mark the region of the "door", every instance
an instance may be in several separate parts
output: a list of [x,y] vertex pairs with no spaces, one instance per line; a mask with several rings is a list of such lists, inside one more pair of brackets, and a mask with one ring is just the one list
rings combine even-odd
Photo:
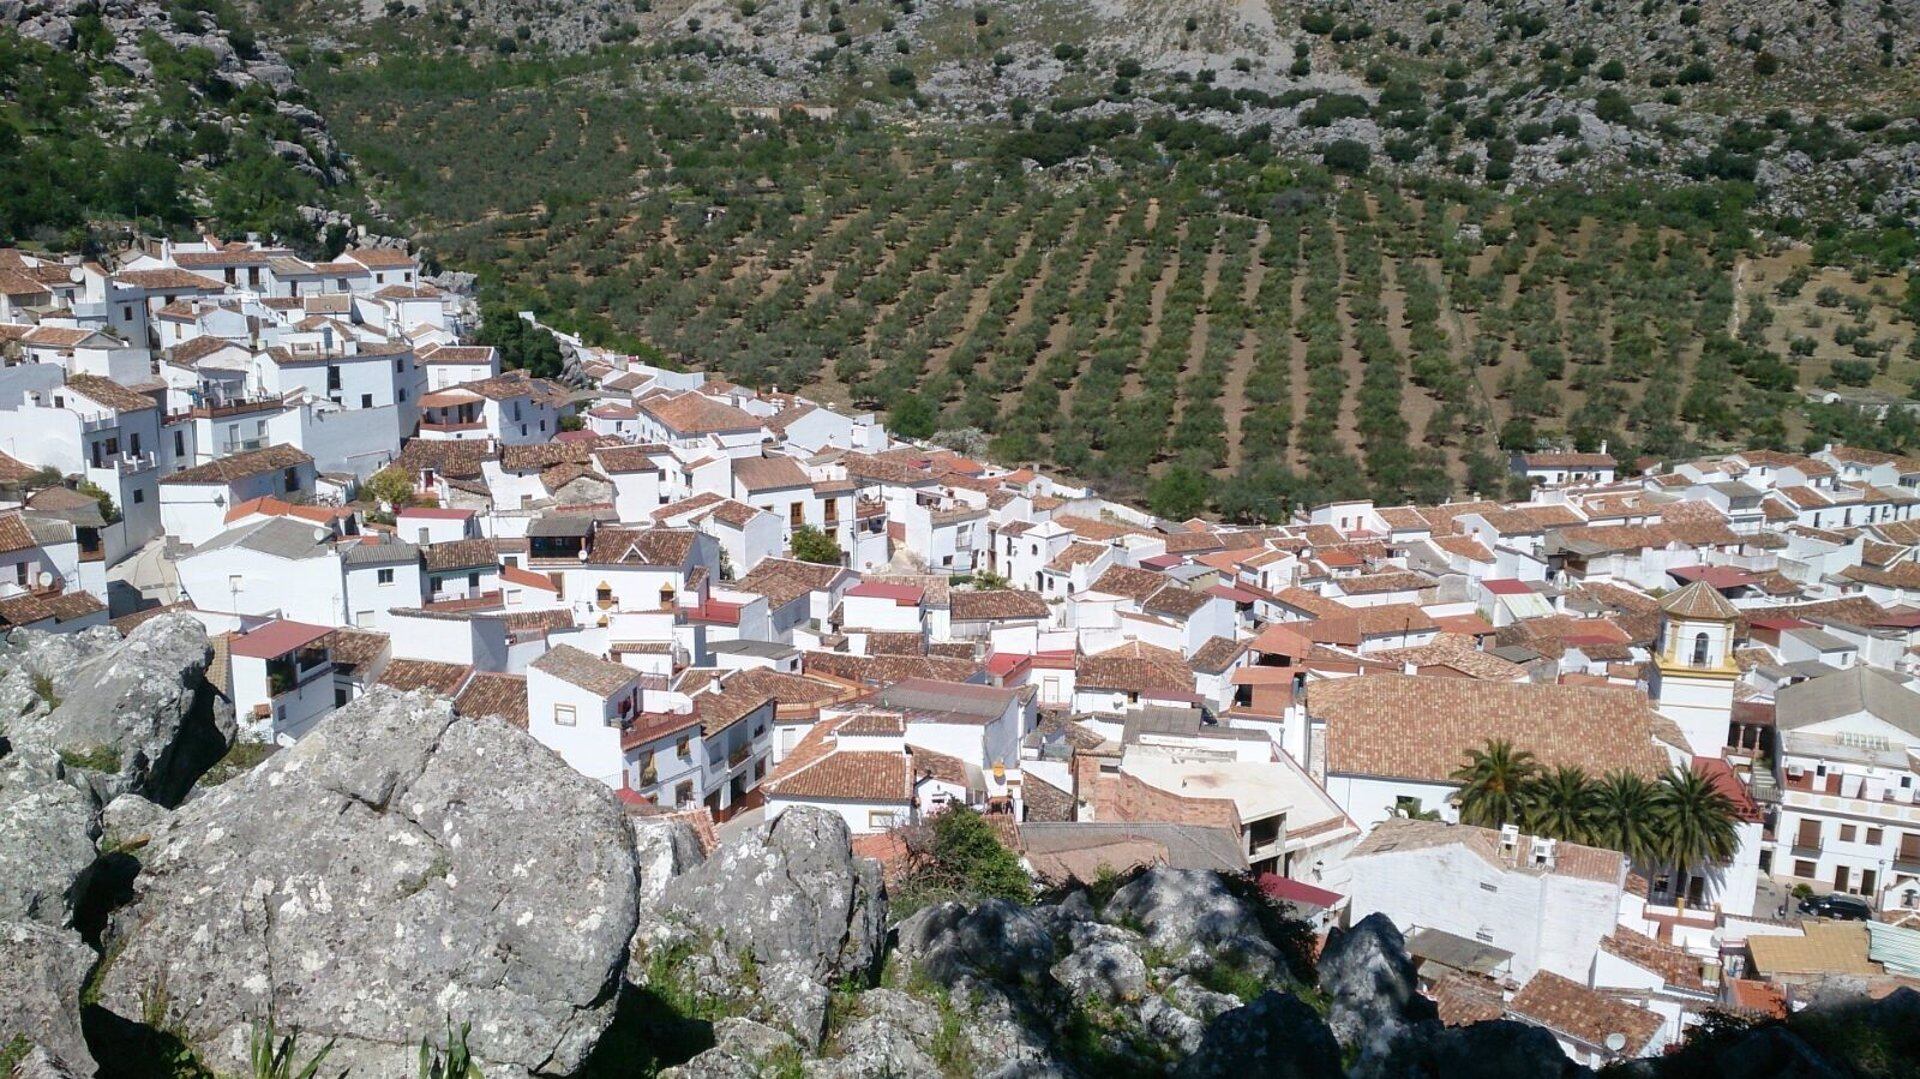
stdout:
[[1862,871],[1859,893],[1869,898],[1874,897],[1877,889],[1877,875],[1875,870],[1867,869]]
[[1848,867],[1840,866],[1835,869],[1834,882],[1834,890],[1842,892],[1848,891],[1849,871]]

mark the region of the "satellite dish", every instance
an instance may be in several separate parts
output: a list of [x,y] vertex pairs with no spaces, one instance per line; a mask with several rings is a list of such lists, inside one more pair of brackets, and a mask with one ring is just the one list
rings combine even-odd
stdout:
[[37,581],[41,588],[46,588],[51,587],[54,582],[54,578],[51,572],[42,569],[37,576]]
[[1626,1034],[1615,1032],[1607,1035],[1603,1042],[1607,1050],[1616,1054],[1623,1052],[1627,1044]]

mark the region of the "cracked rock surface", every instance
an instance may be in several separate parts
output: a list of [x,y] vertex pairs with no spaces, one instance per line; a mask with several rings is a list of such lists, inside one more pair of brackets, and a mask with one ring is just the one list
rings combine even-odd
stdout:
[[613,796],[521,732],[496,721],[455,719],[447,702],[428,695],[378,691],[329,716],[309,737],[248,774],[193,800],[159,825],[142,858],[134,901],[114,914],[100,1003],[123,1019],[139,1023],[151,1001],[216,1071],[240,1070],[252,1021],[272,1007],[277,1023],[319,1043],[337,1038],[327,1069],[368,1075],[412,1074],[422,1035],[443,1033],[447,1021],[472,1024],[469,1045],[490,1074],[566,1074],[578,1066],[609,1023],[637,907],[632,839]]

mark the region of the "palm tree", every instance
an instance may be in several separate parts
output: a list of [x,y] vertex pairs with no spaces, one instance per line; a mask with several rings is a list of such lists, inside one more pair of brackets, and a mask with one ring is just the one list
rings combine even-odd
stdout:
[[1521,818],[1524,827],[1534,834],[1577,843],[1590,842],[1596,822],[1598,788],[1581,767],[1562,765],[1540,774],[1528,784],[1524,793]]
[[1664,776],[1656,794],[1662,840],[1659,853],[1678,871],[1679,893],[1684,894],[1690,868],[1704,864],[1730,861],[1738,846],[1736,805],[1704,774],[1692,769],[1674,768]]
[[1515,750],[1510,742],[1502,739],[1490,739],[1483,750],[1471,749],[1467,751],[1468,763],[1453,772],[1451,778],[1461,784],[1459,798],[1461,821],[1466,824],[1498,828],[1519,816],[1528,783],[1539,770],[1533,754],[1524,750]]
[[1631,861],[1644,867],[1660,861],[1662,842],[1659,793],[1654,784],[1631,772],[1616,771],[1610,773],[1597,785],[1591,833],[1594,842],[1622,853]]

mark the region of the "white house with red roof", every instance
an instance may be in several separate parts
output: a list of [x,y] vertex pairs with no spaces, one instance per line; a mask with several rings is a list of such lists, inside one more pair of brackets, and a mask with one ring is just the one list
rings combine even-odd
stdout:
[[252,732],[286,744],[304,735],[318,719],[337,705],[335,691],[331,658],[322,640],[335,628],[331,625],[275,619],[243,633],[233,634],[225,640],[236,718]]
[[426,373],[426,389],[430,391],[493,377],[501,372],[497,349],[491,346],[473,345],[444,345],[436,344],[418,348],[416,353],[417,360]]
[[395,513],[394,530],[396,536],[406,542],[423,545],[479,538],[478,514],[475,510],[459,508],[408,506]]

